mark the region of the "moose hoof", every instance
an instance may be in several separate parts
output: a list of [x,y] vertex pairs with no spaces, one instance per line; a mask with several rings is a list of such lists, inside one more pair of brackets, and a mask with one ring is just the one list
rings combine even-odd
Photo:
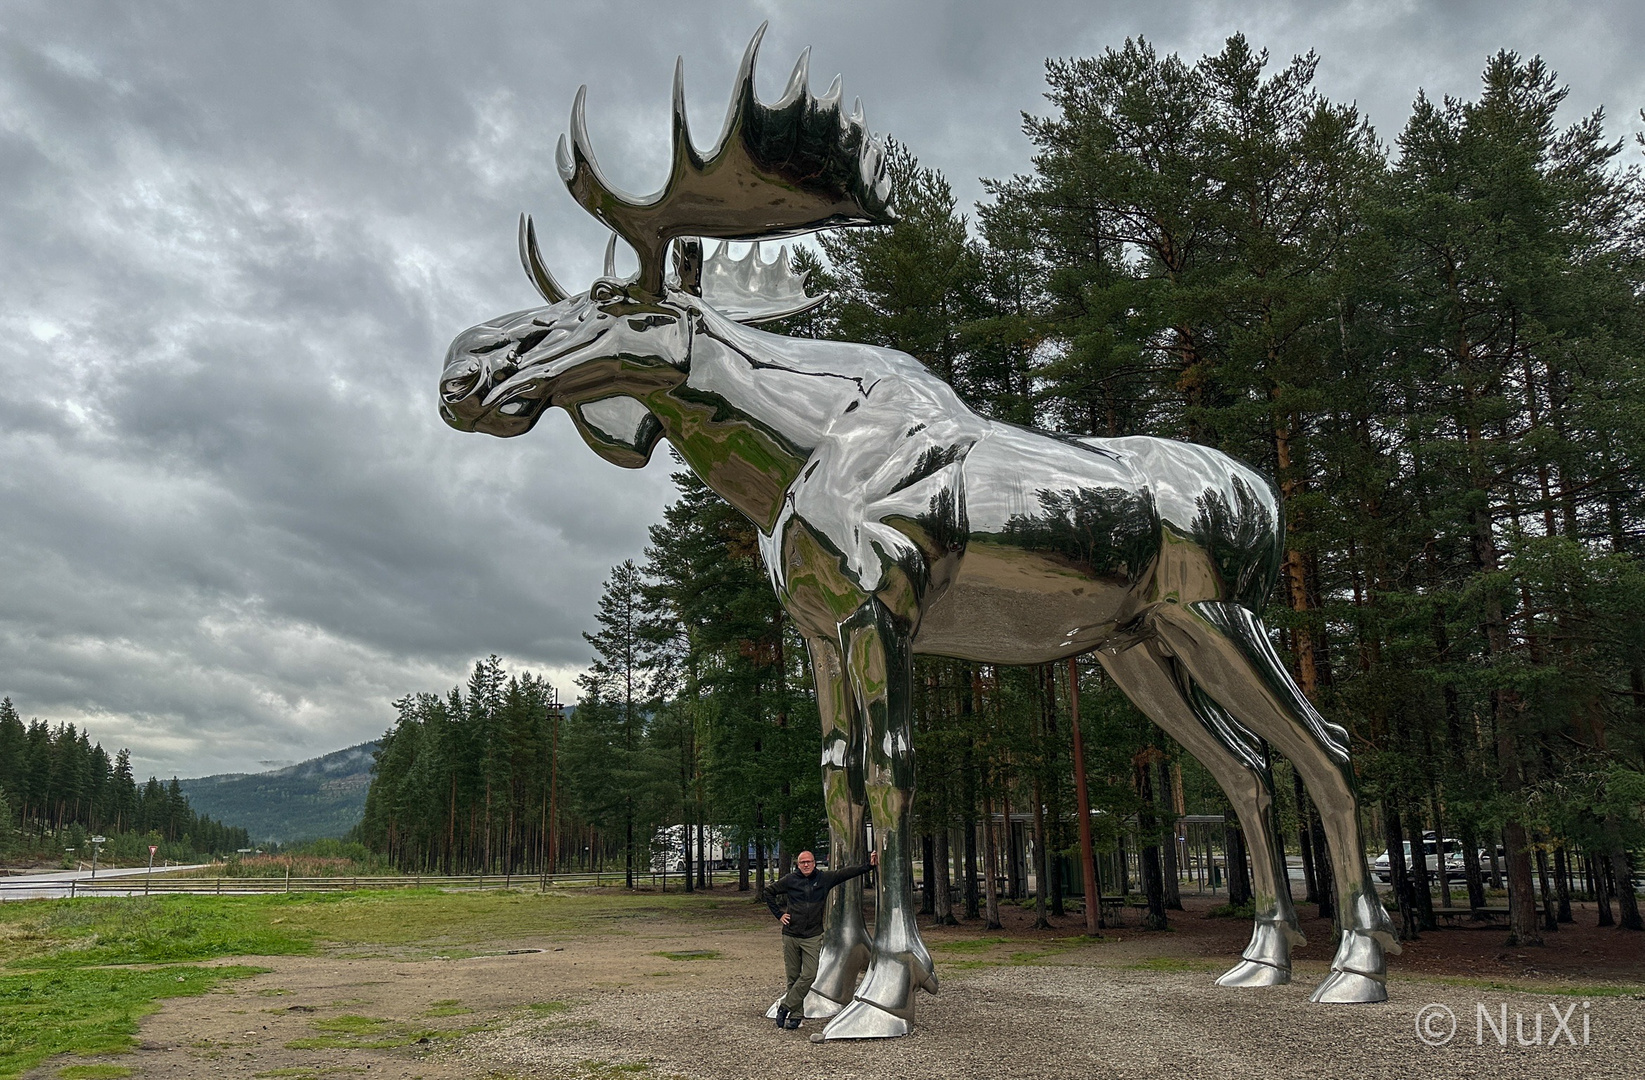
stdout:
[[804,1015],[806,1019],[827,1019],[835,1016],[844,1008],[843,1004],[812,990],[808,994],[804,1002]]
[[847,1039],[879,1039],[900,1037],[908,1034],[912,1026],[907,1019],[895,1015],[859,998],[846,1005],[823,1030],[823,1038],[829,1041]]
[[1382,981],[1357,972],[1338,970],[1332,971],[1311,996],[1310,1001],[1321,1003],[1342,1003],[1349,1004],[1386,1002],[1387,998],[1386,986]]
[[1215,980],[1216,985],[1225,987],[1248,988],[1266,987],[1288,984],[1291,978],[1290,969],[1250,960],[1243,960]]

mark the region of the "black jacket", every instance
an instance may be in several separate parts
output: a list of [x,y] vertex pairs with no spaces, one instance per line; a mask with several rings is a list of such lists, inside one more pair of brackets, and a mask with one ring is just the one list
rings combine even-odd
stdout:
[[815,870],[809,877],[794,871],[765,888],[764,897],[773,916],[780,918],[785,909],[790,918],[782,931],[783,935],[809,939],[822,933],[825,902],[828,891],[846,881],[866,873],[873,868],[868,863],[860,866],[836,871]]

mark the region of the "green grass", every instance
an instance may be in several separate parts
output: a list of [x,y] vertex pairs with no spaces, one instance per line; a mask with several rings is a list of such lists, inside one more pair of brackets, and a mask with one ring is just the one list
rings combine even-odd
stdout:
[[1446,976],[1400,975],[1405,979],[1439,985],[1543,996],[1549,995],[1591,998],[1626,997],[1645,1000],[1645,985],[1619,984],[1578,985],[1553,982],[1511,983],[1496,980]]
[[198,897],[141,897],[86,900],[37,901],[6,906],[0,913],[0,959],[9,968],[76,967],[117,964],[167,964],[231,956],[283,955],[313,951],[312,931],[280,925],[284,920],[269,915],[274,905],[233,903],[235,899],[257,901],[271,898],[229,898],[230,902]]
[[1126,970],[1161,972],[1191,972],[1211,970],[1220,965],[1210,963],[1206,961],[1174,956],[1155,956],[1125,966]]
[[0,1077],[15,1077],[59,1054],[89,1055],[129,1051],[139,1020],[157,1009],[162,998],[203,994],[224,980],[256,974],[259,969],[247,967],[219,967],[167,966],[140,970],[79,967],[58,967],[0,976]]
[[[722,926],[736,920],[736,910],[711,911],[686,896],[660,895],[614,901],[606,895],[560,895],[502,891],[456,893],[430,888],[253,896],[184,896],[28,901],[0,905],[0,964],[15,967],[188,962],[220,957],[301,954],[327,948],[351,949],[368,954],[399,954],[408,949],[433,956],[477,955],[472,946],[494,953],[497,941],[530,937],[560,939],[583,933],[626,934],[666,913]],[[705,955],[713,950],[683,950],[677,956]]]
[[388,1020],[358,1015],[344,1015],[314,1021],[313,1026],[319,1031],[354,1035],[369,1036],[378,1034],[389,1024]]
[[1011,939],[1000,937],[992,937],[943,942],[929,945],[932,952],[975,953],[986,951],[995,946],[1013,943]]

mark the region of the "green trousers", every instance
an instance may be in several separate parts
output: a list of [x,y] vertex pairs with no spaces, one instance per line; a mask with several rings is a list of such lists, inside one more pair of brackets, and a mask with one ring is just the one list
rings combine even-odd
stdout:
[[782,1002],[794,1016],[802,1016],[805,999],[817,975],[822,934],[807,938],[802,938],[786,935],[782,936],[785,971],[787,982],[787,992]]

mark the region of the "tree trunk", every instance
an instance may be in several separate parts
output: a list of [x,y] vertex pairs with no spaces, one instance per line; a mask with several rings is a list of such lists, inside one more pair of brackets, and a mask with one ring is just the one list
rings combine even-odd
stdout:
[[1166,828],[1161,829],[1163,886],[1163,901],[1165,908],[1173,910],[1183,910],[1180,894],[1180,881],[1177,855],[1176,832],[1177,811],[1170,782],[1169,763],[1162,757],[1157,764],[1158,779],[1167,809],[1165,815]]
[[1313,848],[1317,856],[1315,871],[1319,892],[1317,915],[1321,918],[1336,918],[1334,883],[1334,875],[1322,819],[1316,807],[1310,806],[1310,813]]
[[1085,766],[1083,742],[1080,717],[1079,678],[1076,658],[1071,657],[1068,662],[1069,672],[1069,689],[1074,775],[1079,823],[1078,834],[1083,886],[1085,895],[1085,923],[1087,936],[1096,936],[1102,922],[1100,897],[1091,832],[1091,811]]
[[935,890],[936,870],[933,837],[927,833],[922,836],[923,878],[921,913],[927,915],[936,915],[934,888]]
[[[1446,847],[1446,830],[1441,811],[1441,803],[1436,786],[1430,793],[1431,810],[1436,838],[1436,869],[1443,907],[1450,908],[1454,907],[1451,887],[1451,880]],[[1430,745],[1430,761],[1432,749]]]
[[1637,897],[1633,882],[1629,856],[1625,849],[1618,846],[1613,848],[1610,857],[1619,917],[1618,924],[1624,930],[1639,931],[1643,929]]
[[1412,901],[1421,931],[1432,931],[1437,929],[1437,922],[1433,910],[1426,851],[1420,814],[1413,812],[1407,819],[1406,832],[1410,845],[1411,857],[1408,863],[1408,869]]
[[750,891],[750,865],[746,841],[739,845],[738,870],[738,890],[744,892]]
[[1557,907],[1556,920],[1561,923],[1574,923],[1571,904],[1570,863],[1565,845],[1562,844],[1555,849],[1555,872],[1557,896]]
[[1478,850],[1478,838],[1472,825],[1464,823],[1459,829],[1460,841],[1463,846],[1464,870],[1468,896],[1468,903],[1475,919],[1483,918],[1476,910],[1485,906],[1485,888]]
[[1135,782],[1139,799],[1138,825],[1141,847],[1141,874],[1147,909],[1143,924],[1145,929],[1162,930],[1168,927],[1165,905],[1164,884],[1160,858],[1158,825],[1154,810],[1154,797],[1149,756],[1155,751],[1150,747],[1143,752],[1135,763]]
[[1559,928],[1546,851],[1539,847],[1535,854],[1535,861],[1541,895],[1541,905],[1543,921],[1543,931],[1548,932],[1557,932]]
[[1035,880],[1035,929],[1051,929],[1047,914],[1047,889],[1049,881],[1049,858],[1041,784],[1037,777],[1034,784],[1034,828]]
[[684,878],[684,890],[689,893],[695,890],[691,827],[689,821],[682,821],[681,829]]
[[1313,846],[1311,840],[1311,805],[1299,773],[1292,767],[1291,772],[1297,809],[1298,837],[1306,891],[1305,902],[1319,904],[1321,895],[1317,882]]
[[625,863],[626,887],[630,890],[635,889],[634,850],[632,810],[631,805],[627,812],[625,824]]
[[963,888],[964,918],[975,919],[981,917],[980,902],[978,887],[976,838],[976,820],[968,817],[963,826],[963,863],[964,879]]
[[1230,906],[1237,908],[1250,904],[1253,900],[1246,845],[1242,829],[1237,825],[1230,825],[1227,830],[1228,839],[1227,848],[1229,898]]
[[1528,837],[1524,826],[1516,820],[1509,820],[1504,827],[1504,842],[1508,864],[1509,916],[1510,931],[1508,941],[1510,945],[1528,946],[1542,944],[1538,917],[1533,890]]
[[1013,901],[1021,901],[1025,894],[1023,877],[1021,868],[1022,858],[1021,846],[1012,816],[1008,775],[1002,785],[1002,812],[1005,842],[1004,848],[1005,874],[1007,881],[1007,898]]
[[989,789],[985,784],[983,795],[984,877],[986,908],[985,930],[1002,929],[999,912],[998,879],[998,851],[993,821],[992,798]]
[[1611,903],[1604,860],[1589,852],[1585,858],[1592,883],[1598,917],[1597,925],[1601,928],[1615,926],[1615,921]]
[[946,826],[937,830],[935,840],[936,877],[934,883],[934,901],[936,921],[940,925],[957,925],[953,912],[950,868],[951,856],[949,831]]
[[1404,851],[1401,819],[1397,808],[1391,800],[1385,799],[1383,803],[1383,815],[1386,847],[1388,852],[1393,893],[1400,916],[1402,940],[1414,940],[1418,938],[1420,929]]

